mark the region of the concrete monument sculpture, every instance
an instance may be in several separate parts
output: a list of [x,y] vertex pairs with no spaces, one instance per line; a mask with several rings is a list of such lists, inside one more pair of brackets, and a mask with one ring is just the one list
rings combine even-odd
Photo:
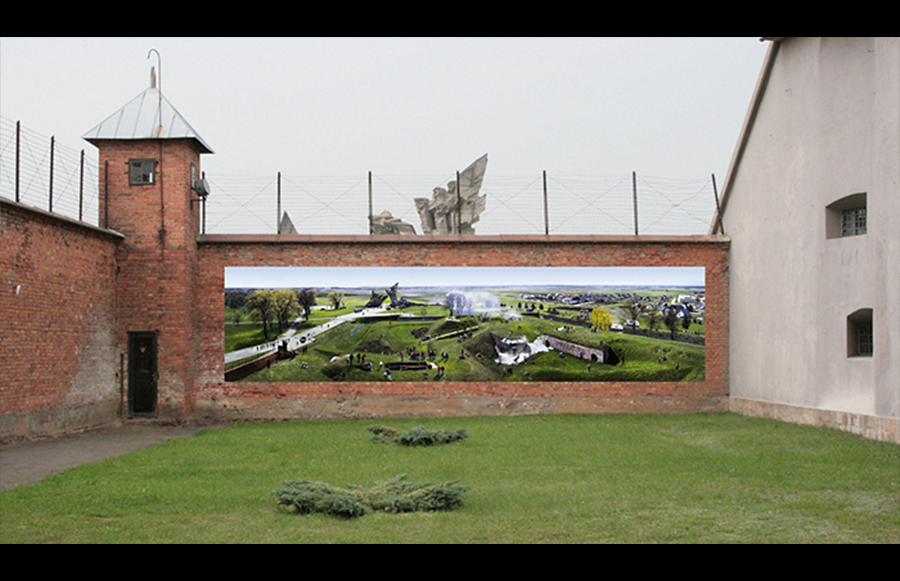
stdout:
[[[460,173],[457,180],[449,182],[446,189],[441,187],[434,188],[431,199],[425,198],[415,198],[415,205],[420,217],[423,234],[474,234],[473,224],[477,222],[485,208],[486,196],[479,194],[487,163],[487,153]],[[391,213],[386,210],[380,214],[371,218],[371,234],[417,234],[413,226],[393,217]]]
[[484,211],[486,196],[478,196],[486,169],[487,155],[484,155],[460,173],[458,181],[449,181],[447,189],[438,187],[434,189],[431,199],[423,198],[415,198],[415,204],[420,216],[423,234],[474,234],[473,224],[479,220],[480,214]]

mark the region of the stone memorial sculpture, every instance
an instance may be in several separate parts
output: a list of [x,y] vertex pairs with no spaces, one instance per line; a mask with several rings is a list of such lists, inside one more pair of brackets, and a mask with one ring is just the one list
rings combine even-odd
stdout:
[[[473,224],[477,222],[485,208],[486,196],[479,194],[487,163],[487,153],[458,174],[460,179],[449,182],[446,189],[441,187],[434,188],[431,199],[425,198],[415,198],[414,202],[420,217],[423,234],[474,234]],[[386,210],[380,214],[371,218],[371,234],[416,234],[415,227],[394,217]]]
[[285,211],[280,222],[278,232],[280,234],[298,234],[295,227],[286,210]]
[[392,216],[390,212],[386,210],[380,214],[371,218],[371,234],[416,234],[414,226]]
[[478,196],[486,169],[487,154],[474,162],[459,175],[459,181],[450,181],[446,189],[438,187],[434,189],[431,199],[417,197],[415,201],[424,234],[474,234],[473,224],[478,221],[485,207],[486,196]]

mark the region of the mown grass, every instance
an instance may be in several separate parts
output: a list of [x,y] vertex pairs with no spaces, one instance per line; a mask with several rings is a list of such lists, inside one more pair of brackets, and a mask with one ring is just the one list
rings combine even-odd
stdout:
[[[900,447],[840,432],[721,413],[693,415],[560,415],[384,420],[380,422],[403,430],[416,426],[467,430],[468,438],[452,444],[424,448],[373,443],[367,428],[374,420],[237,424],[79,468],[0,494],[0,541],[7,543],[900,543]],[[277,507],[273,492],[285,480],[306,479],[341,486],[350,484],[367,487],[402,474],[417,482],[457,481],[468,487],[462,507],[446,512],[368,515],[349,520],[316,514],[298,517]]]

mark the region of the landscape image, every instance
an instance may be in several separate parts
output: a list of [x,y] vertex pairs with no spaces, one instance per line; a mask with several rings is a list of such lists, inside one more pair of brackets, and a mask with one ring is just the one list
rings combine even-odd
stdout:
[[705,275],[703,267],[230,267],[225,269],[224,326],[226,380],[272,382],[373,381],[551,381],[555,382],[666,381],[700,382],[705,380]]

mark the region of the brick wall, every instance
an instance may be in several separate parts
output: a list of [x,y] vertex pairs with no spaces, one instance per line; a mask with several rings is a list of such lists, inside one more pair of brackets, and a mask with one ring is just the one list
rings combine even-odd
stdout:
[[[3,200],[0,306],[4,315],[0,337],[5,369],[0,381],[0,436],[7,438],[75,430],[126,417],[127,331],[157,331],[159,343],[158,418],[191,421],[261,419],[320,419],[433,415],[465,415],[539,413],[671,413],[728,409],[728,238],[716,237],[608,237],[474,236],[470,237],[210,236],[196,238],[198,208],[191,207],[187,172],[181,171],[195,151],[177,146],[162,152],[164,187],[127,189],[124,160],[154,152],[124,151],[100,187],[116,193],[107,199],[112,231],[91,227]],[[224,381],[224,269],[230,266],[380,266],[703,266],[706,274],[706,379],[702,382],[409,382],[237,383]]]
[[[194,417],[214,419],[325,419],[329,418],[512,413],[687,412],[727,409],[728,381],[728,239],[720,237],[543,237],[535,236],[411,237],[241,236],[206,235],[199,246],[200,268],[196,297],[198,344]],[[702,382],[628,382],[576,383],[440,382],[226,383],[224,379],[223,344],[224,268],[241,266],[704,266],[706,275],[706,380]]]
[[0,198],[0,353],[3,359],[0,374],[0,439],[39,436],[78,430],[110,422],[118,418],[120,404],[119,361],[115,346],[115,252],[122,236]]
[[[190,166],[194,165],[199,176],[200,162],[196,143],[191,139],[97,141],[100,152],[100,223],[126,236],[118,250],[118,303],[116,336],[119,352],[125,354],[126,366],[128,331],[157,331],[158,339],[157,417],[161,419],[182,419],[189,415],[195,363],[194,288],[197,271],[197,235],[199,231],[200,205],[192,203]],[[152,159],[157,161],[157,173],[153,184],[129,185],[128,164],[129,159]]]

